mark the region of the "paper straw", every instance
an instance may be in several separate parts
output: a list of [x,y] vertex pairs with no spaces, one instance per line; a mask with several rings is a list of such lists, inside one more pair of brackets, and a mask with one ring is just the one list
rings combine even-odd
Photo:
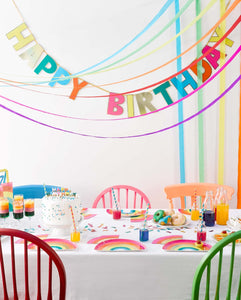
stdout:
[[196,211],[197,208],[197,192],[195,188],[194,195],[194,207]]
[[204,219],[203,221],[204,213],[204,200],[203,202],[201,212],[201,233],[204,226]]
[[144,230],[145,230],[147,219],[148,212],[149,208],[149,204],[148,202],[147,208],[145,213],[144,226],[143,225]]
[[72,206],[71,205],[69,206],[70,208],[72,219],[73,224],[74,228],[74,232],[78,231],[76,230],[76,226],[73,212]]
[[115,195],[114,189],[112,187],[112,192],[115,204],[116,208],[116,210],[119,210],[119,206]]

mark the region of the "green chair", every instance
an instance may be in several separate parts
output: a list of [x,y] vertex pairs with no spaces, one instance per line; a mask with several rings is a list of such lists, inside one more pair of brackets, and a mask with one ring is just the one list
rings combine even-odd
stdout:
[[[211,262],[215,255],[219,255],[217,264],[217,274],[215,300],[219,300],[221,295],[223,300],[224,295],[220,293],[220,286],[223,285],[221,275],[222,271],[228,273],[228,270],[224,270],[222,266],[223,258],[223,250],[225,246],[229,245],[231,253],[230,258],[229,274],[227,286],[226,300],[234,299],[239,300],[241,299],[241,259],[239,256],[239,264],[235,259],[235,252],[236,240],[241,238],[241,231],[237,231],[229,235],[218,242],[214,245],[202,259],[199,264],[196,270],[194,277],[192,291],[192,300],[198,300],[199,298],[200,285],[203,274],[206,268],[205,299],[206,300],[210,300],[210,288],[211,266]],[[236,291],[232,291],[233,273],[235,263],[238,268],[238,282],[238,286]],[[231,290],[234,295],[231,296]],[[240,245],[236,246],[240,248]]]

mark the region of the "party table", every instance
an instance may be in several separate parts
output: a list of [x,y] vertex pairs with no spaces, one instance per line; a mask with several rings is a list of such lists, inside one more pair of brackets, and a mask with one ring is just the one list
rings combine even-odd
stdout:
[[[145,248],[140,250],[136,245],[139,241],[139,228],[143,226],[143,219],[127,217],[129,213],[126,209],[126,217],[114,221],[110,210],[102,209],[87,209],[82,212],[84,218],[80,225],[81,233],[81,240],[77,245],[77,249],[57,251],[65,266],[67,277],[67,299],[90,300],[148,299],[183,300],[191,298],[192,282],[197,265],[206,252],[202,251],[165,251],[162,244],[151,243],[161,237],[167,237],[171,238],[175,235],[181,235],[185,239],[196,240],[196,222],[190,220],[190,216],[186,214],[187,224],[181,227],[161,226],[152,220],[152,216],[156,210],[149,210],[150,217],[146,224],[149,231],[149,241],[142,243]],[[115,251],[117,246],[110,242],[108,251],[103,251],[100,246],[98,251],[98,244],[92,244],[99,241],[105,244],[106,236],[118,237],[123,240],[130,240],[129,245],[126,249],[121,251]],[[45,235],[51,237],[51,232],[41,223],[41,213],[39,209],[33,219],[36,235]],[[228,227],[215,225],[214,227],[207,227],[207,244],[215,245],[214,233],[219,233]],[[241,265],[241,246],[239,245],[236,252],[237,259],[234,272],[238,272],[236,268]],[[224,265],[229,262],[231,247],[226,247],[224,254]],[[241,210],[230,210],[230,216],[241,216]],[[16,250],[16,255],[23,256],[22,245],[18,244]],[[34,258],[36,252],[32,251],[30,257]],[[4,253],[8,254],[9,249],[5,248]],[[69,235],[61,238],[70,239]],[[216,287],[211,287],[213,294]],[[24,285],[18,288],[24,290]],[[34,295],[34,285],[31,291]],[[2,299],[1,290],[0,291],[0,299]],[[223,276],[229,276],[225,272]],[[234,286],[236,280],[234,275]]]

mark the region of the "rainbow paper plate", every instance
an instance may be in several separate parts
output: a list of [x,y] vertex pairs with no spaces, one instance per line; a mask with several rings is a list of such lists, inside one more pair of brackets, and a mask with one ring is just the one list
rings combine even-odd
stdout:
[[203,247],[202,249],[197,246],[196,245],[197,240],[186,240],[182,239],[184,240],[177,240],[169,242],[164,245],[162,249],[166,250],[167,251],[209,251],[212,246],[208,244],[204,243],[203,242]]
[[[121,216],[124,217],[136,217],[142,215],[146,214],[145,213],[145,210],[139,210],[131,209],[133,210],[124,211],[126,210],[121,210]],[[106,212],[110,214],[113,214],[113,210],[111,209],[107,209]]]
[[[55,250],[73,250],[77,248],[76,244],[68,240],[64,239],[59,239],[53,238],[51,239],[43,239],[43,241],[44,241]],[[28,249],[35,249],[37,248],[35,244],[31,243],[28,245]]]
[[168,235],[170,236],[166,236],[160,237],[152,241],[152,244],[165,244],[172,241],[179,240],[183,239],[183,236],[181,235]]
[[104,236],[100,236],[95,238],[90,239],[87,243],[90,244],[97,244],[106,240],[112,239],[116,239],[119,238],[119,235],[102,235]]
[[[131,222],[141,222],[145,220],[145,215],[143,214],[144,215],[132,216],[131,218]],[[147,221],[151,220],[153,219],[153,215],[147,215]]]
[[100,251],[142,251],[146,249],[146,247],[141,243],[137,241],[126,239],[111,239],[98,243],[94,249]]
[[[223,232],[216,234],[215,233],[213,237],[216,241],[220,241],[221,240],[228,235],[232,234],[230,233],[232,232],[227,232],[227,235],[226,236],[221,233]],[[236,245],[237,244],[241,245],[241,239],[237,239],[236,241]],[[231,244],[233,243],[229,244],[229,245],[233,245]]]
[[[39,237],[41,239],[46,239],[48,236],[48,234],[40,234],[35,236]],[[20,244],[24,244],[24,239],[21,238],[17,240],[16,239],[15,243]]]
[[178,209],[179,212],[186,215],[191,215],[191,209]]

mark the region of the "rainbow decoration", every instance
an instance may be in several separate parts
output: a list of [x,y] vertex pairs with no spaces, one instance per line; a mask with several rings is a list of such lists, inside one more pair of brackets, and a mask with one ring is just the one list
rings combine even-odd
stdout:
[[186,215],[191,215],[191,209],[178,209],[179,212]]
[[146,247],[141,243],[140,242],[128,239],[109,239],[111,240],[106,240],[97,244],[95,248],[93,249],[100,251],[142,251],[146,249]]
[[90,244],[97,244],[104,241],[111,239],[118,239],[119,237],[119,235],[102,235],[104,236],[100,236],[95,238],[90,239],[87,243]]
[[182,239],[184,240],[177,240],[166,243],[163,247],[164,250],[169,251],[208,251],[212,246],[208,244],[204,243],[203,244],[203,249],[201,249],[194,244],[196,244],[196,240],[186,240]]
[[[134,217],[138,216],[143,215],[145,214],[145,210],[137,210],[133,209],[129,211],[127,211],[121,210],[121,216],[124,217]],[[105,211],[109,214],[112,214],[113,212],[113,210],[112,209],[108,209]]]
[[[136,216],[132,216],[131,218],[131,222],[141,222],[145,220],[145,216],[144,214],[142,215]],[[147,216],[146,220],[149,221],[147,220],[151,220],[153,219],[153,215],[147,215]]]
[[[42,239],[46,239],[48,236],[48,234],[40,234],[35,236],[39,237],[38,238]],[[17,240],[14,242],[17,244],[24,244],[24,239],[21,238]]]
[[[222,240],[225,236],[226,238],[226,235],[224,235],[221,233],[219,234],[215,234],[214,237],[215,240],[218,241]],[[241,239],[237,239],[236,242],[237,244],[241,244]],[[228,232],[227,231],[227,235],[230,235],[232,233]]]
[[[50,239],[43,239],[45,242],[55,250],[73,250],[77,248],[76,244],[68,240],[64,239],[59,239],[54,238]],[[36,245],[32,243],[28,245],[28,249],[36,249]]]
[[172,241],[181,240],[183,239],[183,236],[181,235],[168,235],[170,236],[166,236],[160,237],[152,241],[152,244],[165,244]]

